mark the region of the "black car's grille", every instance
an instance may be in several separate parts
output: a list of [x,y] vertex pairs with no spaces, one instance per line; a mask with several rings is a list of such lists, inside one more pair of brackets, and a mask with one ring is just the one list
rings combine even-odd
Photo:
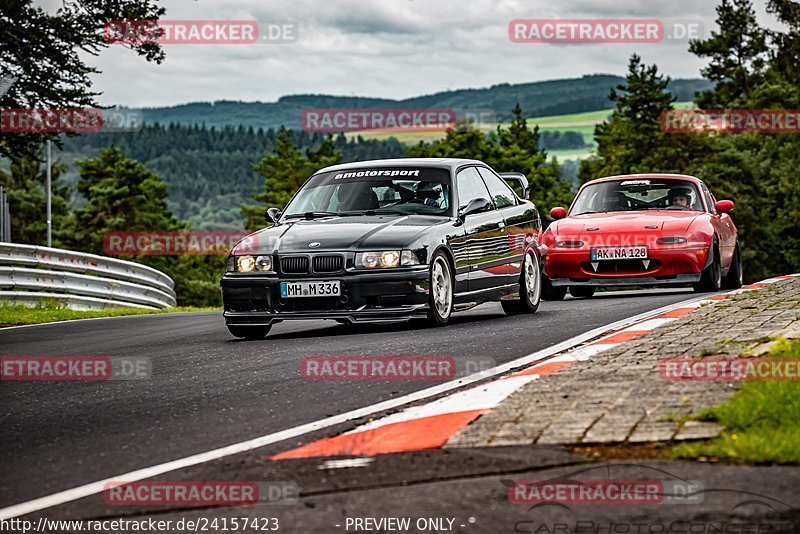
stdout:
[[315,256],[313,260],[313,268],[315,273],[335,273],[340,272],[343,268],[343,256],[339,255],[322,255],[318,256]]
[[285,274],[306,274],[309,270],[309,258],[305,256],[287,256],[280,259],[281,272]]

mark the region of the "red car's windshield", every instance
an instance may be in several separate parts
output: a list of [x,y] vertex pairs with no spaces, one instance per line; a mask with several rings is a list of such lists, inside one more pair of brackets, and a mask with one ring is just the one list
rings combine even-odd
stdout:
[[625,180],[601,182],[586,186],[580,193],[573,204],[570,215],[624,211],[659,210],[703,211],[704,210],[697,188],[693,182],[674,179],[627,179]]

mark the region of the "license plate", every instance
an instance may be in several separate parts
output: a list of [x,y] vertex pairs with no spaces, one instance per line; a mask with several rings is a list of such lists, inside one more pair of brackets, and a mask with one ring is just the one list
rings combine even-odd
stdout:
[[635,246],[633,247],[599,247],[591,249],[591,261],[615,260],[630,259],[648,259],[648,246]]
[[340,281],[305,281],[301,282],[280,282],[280,292],[282,298],[309,297],[335,297],[341,295],[341,286]]

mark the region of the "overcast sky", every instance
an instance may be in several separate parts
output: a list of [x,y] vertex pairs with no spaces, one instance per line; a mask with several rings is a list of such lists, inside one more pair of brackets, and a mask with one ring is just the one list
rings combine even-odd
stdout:
[[[284,95],[307,93],[402,98],[461,88],[480,88],[502,83],[519,83],[602,73],[624,74],[629,56],[635,51],[672,77],[697,77],[704,63],[688,52],[686,40],[670,40],[654,44],[516,44],[508,39],[508,24],[512,19],[650,18],[681,22],[699,22],[707,33],[714,25],[716,0],[233,0],[166,0],[167,19],[190,20],[241,19],[269,23],[294,22],[298,27],[297,40],[290,44],[217,45],[165,45],[167,60],[158,66],[115,44],[93,61],[103,72],[95,77],[95,89],[102,92],[101,103],[134,106],[156,106],[212,100],[273,101]],[[763,23],[772,25],[763,8],[764,0],[754,0]],[[39,0],[39,4],[51,9],[58,0]]]

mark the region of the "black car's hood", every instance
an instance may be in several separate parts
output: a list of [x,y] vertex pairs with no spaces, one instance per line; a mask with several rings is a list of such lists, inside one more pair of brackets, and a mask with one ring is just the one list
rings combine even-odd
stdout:
[[261,230],[250,235],[234,247],[234,254],[255,253],[265,254],[330,251],[400,249],[414,241],[415,237],[429,227],[450,222],[450,218],[419,215],[398,216],[392,215],[370,216],[327,217],[311,220],[299,219]]

